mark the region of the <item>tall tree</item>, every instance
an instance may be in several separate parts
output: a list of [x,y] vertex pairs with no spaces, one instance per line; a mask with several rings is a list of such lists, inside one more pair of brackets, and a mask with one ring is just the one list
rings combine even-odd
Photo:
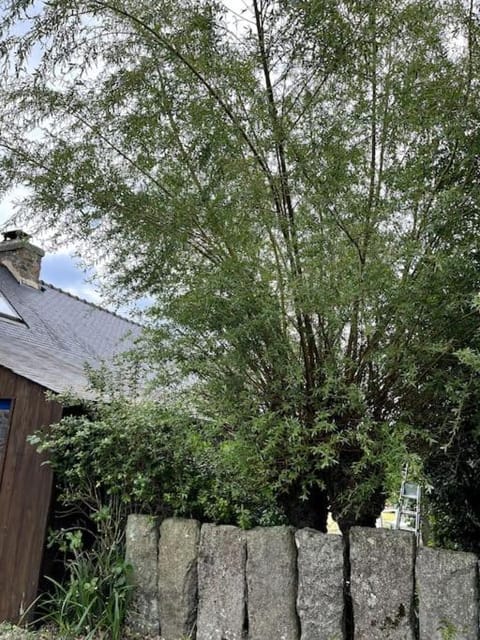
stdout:
[[372,523],[383,502],[388,466],[405,444],[405,406],[420,363],[412,361],[412,347],[426,338],[428,348],[450,348],[423,331],[433,304],[446,304],[448,293],[437,273],[454,243],[468,252],[478,225],[474,155],[467,152],[478,129],[478,20],[472,1],[253,0],[238,3],[184,0],[56,0],[43,4],[27,0],[2,0],[3,63],[1,146],[4,185],[21,182],[29,188],[24,210],[63,236],[81,238],[107,262],[117,296],[150,294],[154,300],[153,316],[166,319],[152,343],[155,360],[175,362],[179,375],[194,375],[194,392],[189,399],[203,415],[213,415],[224,425],[225,437],[245,439],[263,455],[271,455],[281,504],[291,520],[325,526],[327,504],[346,530],[353,522]]

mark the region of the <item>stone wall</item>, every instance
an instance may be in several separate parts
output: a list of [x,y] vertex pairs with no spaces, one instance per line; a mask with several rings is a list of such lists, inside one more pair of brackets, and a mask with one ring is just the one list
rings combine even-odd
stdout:
[[[160,634],[166,640],[318,640],[479,640],[478,559],[472,554],[416,547],[414,535],[407,532],[360,528],[351,529],[348,563],[344,563],[344,538],[308,529],[295,530],[290,527],[259,528],[246,532],[232,526],[201,525],[195,520],[167,519],[159,526],[148,516],[132,515],[127,525],[127,558],[133,566],[136,589],[129,613],[129,625],[144,636]],[[348,639],[345,630],[346,611],[353,619],[353,631]],[[344,566],[350,566],[348,576]]]

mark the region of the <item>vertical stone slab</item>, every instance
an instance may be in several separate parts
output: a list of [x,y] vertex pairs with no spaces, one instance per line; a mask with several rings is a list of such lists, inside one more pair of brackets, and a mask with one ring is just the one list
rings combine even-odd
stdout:
[[197,563],[200,534],[200,524],[195,520],[170,518],[163,521],[160,528],[160,534],[158,558],[158,594],[161,636],[163,640],[175,640],[194,637],[196,624],[197,602]]
[[350,532],[351,591],[355,630],[355,640],[414,640],[413,619],[415,538],[411,532],[355,527]]
[[474,554],[436,549],[419,548],[417,553],[416,578],[419,609],[419,620],[420,640],[477,640],[479,623],[478,560]]
[[136,515],[130,515],[127,522],[126,533],[126,561],[133,567],[133,574],[134,592],[127,616],[127,624],[135,632],[148,635],[159,635],[159,617],[157,584],[158,580],[157,573],[157,563],[158,529],[156,520],[152,516]]
[[297,531],[295,535],[297,550],[298,580],[297,608],[301,629],[301,640],[343,640],[345,636],[344,625],[344,579],[343,540],[342,536],[321,533],[313,529],[306,528]]
[[296,600],[297,583],[296,552],[293,529],[284,526],[253,529],[247,533],[247,597],[249,640],[299,640],[299,627],[295,604]]
[[198,591],[197,640],[243,640],[245,636],[245,614],[246,610],[245,583],[246,545],[245,533],[236,527],[205,524],[201,529],[198,563]]

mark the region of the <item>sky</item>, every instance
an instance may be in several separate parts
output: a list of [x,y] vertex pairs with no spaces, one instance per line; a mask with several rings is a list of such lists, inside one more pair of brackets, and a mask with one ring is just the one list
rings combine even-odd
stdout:
[[[143,313],[153,302],[152,298],[144,297],[132,303],[120,306],[102,295],[99,279],[95,268],[85,269],[80,258],[75,255],[75,246],[74,237],[68,246],[60,247],[53,251],[46,250],[43,237],[39,237],[32,233],[30,240],[33,244],[45,250],[45,254],[42,260],[40,278],[44,281],[87,301],[100,306],[127,318],[137,321],[144,322],[146,319]],[[20,228],[28,233],[31,232],[27,225],[19,225],[9,220],[15,211],[15,203],[22,195],[22,189],[18,189],[0,201],[0,242],[3,238],[3,232]],[[98,270],[101,274],[101,265],[97,265]]]
[[[85,271],[80,265],[80,261],[74,257],[74,238],[72,238],[72,244],[68,247],[58,249],[54,252],[47,252],[42,261],[41,279],[79,297],[103,306],[110,307],[108,300],[103,300],[99,292],[99,287],[95,283],[95,270]],[[9,230],[19,227],[15,224],[8,221],[15,212],[15,202],[22,198],[24,192],[22,188],[17,188],[0,201],[0,233]],[[249,3],[245,0],[224,0],[224,4],[231,12],[231,27],[235,29],[241,25],[247,16]],[[41,239],[32,235],[31,242],[43,248]],[[139,305],[144,308],[149,303],[145,301]],[[28,228],[23,226],[24,231],[29,232]],[[128,314],[128,309],[122,311]]]
[[[74,257],[74,248],[73,247],[65,247],[52,252],[47,251],[42,261],[41,279],[74,295],[100,305],[108,306],[108,301],[103,301],[95,283],[95,270],[85,271],[81,266],[78,259]],[[18,228],[18,225],[8,222],[15,211],[15,200],[21,196],[20,189],[0,201],[0,232]],[[32,235],[31,242],[43,248],[42,240]],[[23,230],[30,231],[24,224]]]
[[[58,249],[54,252],[47,252],[42,260],[41,279],[76,296],[102,306],[109,307],[108,301],[103,301],[95,282],[95,270],[85,271],[80,265],[80,261],[74,257],[74,238],[71,246]],[[7,196],[0,200],[0,241],[2,237],[2,233],[6,231],[19,228],[18,224],[9,221],[15,213],[15,203],[25,195],[25,188],[19,187],[9,192]],[[31,242],[37,246],[44,248],[42,240],[32,233]],[[19,23],[14,29],[15,33],[20,34],[26,29]],[[39,55],[34,53],[31,62],[34,67]],[[23,231],[30,232],[27,226],[21,225]]]

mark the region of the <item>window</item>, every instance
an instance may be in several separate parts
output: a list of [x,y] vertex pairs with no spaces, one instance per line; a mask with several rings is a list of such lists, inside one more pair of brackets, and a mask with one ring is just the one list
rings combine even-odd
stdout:
[[0,478],[1,480],[1,475],[8,438],[12,405],[13,404],[11,399],[0,399]]
[[15,320],[22,321],[22,319],[11,304],[8,301],[4,295],[0,291],[0,317],[4,317]]

